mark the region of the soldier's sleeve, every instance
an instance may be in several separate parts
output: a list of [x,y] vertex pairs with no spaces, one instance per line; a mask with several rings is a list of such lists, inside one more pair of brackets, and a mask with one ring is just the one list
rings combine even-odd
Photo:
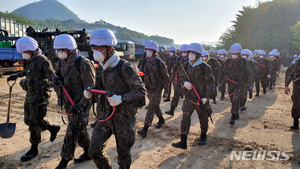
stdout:
[[267,59],[267,63],[268,73],[270,75],[272,75],[273,67],[272,63],[268,60]]
[[290,65],[286,71],[285,82],[285,86],[289,86],[289,85],[293,78],[295,73],[296,73],[297,66],[299,61],[299,58],[298,60],[294,60]]
[[125,61],[122,67],[122,72],[124,76],[124,78],[126,82],[130,88],[130,92],[126,93],[122,95],[122,98],[126,98],[126,101],[130,102],[131,101],[137,100],[143,97],[146,93],[146,91],[145,86],[136,70],[135,66],[129,62],[125,63]]
[[163,88],[166,90],[168,90],[169,85],[170,81],[170,79],[165,63],[161,61],[160,64],[160,74],[163,78],[163,83],[162,81],[163,85]]
[[214,86],[215,82],[213,81],[215,81],[214,77],[213,72],[210,66],[206,64],[205,67],[205,75],[204,73],[206,84],[206,94],[205,98],[210,99],[208,98],[213,98],[213,97],[215,90]]
[[246,74],[247,80],[246,78],[247,82],[245,83],[248,83],[250,87],[254,88],[253,87],[254,77],[252,76],[253,74],[253,70],[251,66],[250,61],[246,61]]
[[53,74],[54,70],[51,63],[49,59],[46,58],[42,64],[42,71],[43,71],[45,75],[47,80],[48,80],[49,85],[53,84],[52,83],[52,78],[54,74],[54,72]]
[[[83,83],[84,89],[89,88],[87,87],[91,87],[95,85],[95,69],[91,62],[89,61],[83,61],[83,59],[82,59],[80,67],[81,73],[81,79]],[[85,106],[87,102],[87,99],[83,96],[80,101],[79,103]]]
[[279,62],[280,64],[279,60],[276,59],[276,71],[279,71],[280,69],[280,65]]
[[[55,85],[54,84],[54,88],[53,86],[55,93],[56,91],[57,97],[61,99],[62,98],[61,93],[62,89],[61,86]],[[57,76],[61,76],[61,70],[62,62],[61,64],[62,60],[60,60],[59,59],[58,64],[56,68],[55,73]]]
[[221,81],[220,80],[219,74],[221,73],[219,73],[221,70],[221,65],[215,58],[214,60],[215,64],[214,62],[215,67],[215,71],[217,71],[217,76],[215,80],[217,83],[218,84],[220,84]]

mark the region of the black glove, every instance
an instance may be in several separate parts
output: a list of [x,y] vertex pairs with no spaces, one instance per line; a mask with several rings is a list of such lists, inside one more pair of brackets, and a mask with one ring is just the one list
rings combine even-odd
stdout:
[[19,76],[18,74],[13,74],[7,78],[7,81],[12,81],[16,80]]
[[63,77],[55,76],[53,76],[52,79],[53,84],[56,85],[63,85],[64,79]]
[[78,103],[76,104],[72,107],[72,112],[75,114],[80,114],[82,107],[82,105]]

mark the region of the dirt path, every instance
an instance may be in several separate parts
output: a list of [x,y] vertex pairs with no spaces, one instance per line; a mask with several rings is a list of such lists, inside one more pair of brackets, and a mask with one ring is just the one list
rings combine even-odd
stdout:
[[[233,127],[228,124],[230,117],[230,109],[231,105],[228,96],[222,101],[218,100],[216,105],[212,104],[214,124],[209,123],[208,138],[208,142],[206,146],[202,147],[197,145],[199,139],[200,131],[199,121],[196,113],[193,114],[191,128],[188,137],[188,149],[184,150],[173,148],[171,143],[180,141],[180,128],[182,99],[180,102],[173,118],[165,114],[166,124],[160,129],[156,129],[153,125],[149,130],[147,138],[143,139],[137,135],[135,144],[132,149],[132,169],[151,169],[157,168],[161,169],[190,168],[194,169],[205,168],[285,168],[300,168],[300,142],[299,131],[293,132],[288,130],[292,122],[290,111],[292,104],[290,97],[284,94],[284,78],[281,74],[274,91],[267,90],[267,94],[248,100],[246,105],[247,110],[240,113],[240,120],[237,120]],[[60,110],[56,103],[56,94],[52,92],[46,120],[53,124],[60,125],[62,128],[57,138],[53,143],[49,142],[49,131],[42,132],[42,142],[39,146],[39,156],[28,162],[20,162],[20,157],[30,148],[28,127],[23,123],[23,105],[25,93],[18,84],[19,80],[13,89],[13,102],[12,107],[11,122],[17,123],[16,133],[11,139],[0,139],[0,168],[29,168],[27,169],[40,168],[51,169],[58,165],[60,158],[60,153],[66,128],[61,121]],[[231,151],[241,151],[239,150],[268,151],[290,151],[289,155],[290,159],[286,161],[276,160],[265,160],[261,161],[249,160],[245,161],[241,160],[230,160]],[[0,123],[4,123],[6,120],[8,97],[8,87],[6,83],[7,75],[0,79]],[[118,168],[116,148],[114,138],[111,137],[105,150],[110,158],[113,168]],[[85,168],[96,168],[92,161],[86,162],[82,164],[74,164],[72,160],[67,167],[71,169],[76,168],[80,169]],[[146,109],[140,109],[137,118],[137,130],[141,129],[143,125]],[[162,102],[161,107],[163,112],[169,110],[171,104]],[[77,157],[84,151],[78,147],[74,156]],[[91,111],[90,121],[95,121]],[[91,135],[92,130],[88,125],[88,130]],[[156,117],[153,122],[154,125],[158,120]]]

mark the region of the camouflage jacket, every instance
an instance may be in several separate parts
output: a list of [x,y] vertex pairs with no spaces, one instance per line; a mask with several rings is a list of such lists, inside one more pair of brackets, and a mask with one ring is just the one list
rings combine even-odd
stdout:
[[269,60],[272,65],[273,69],[273,73],[275,73],[275,72],[280,70],[280,67],[279,60],[277,60],[276,58],[273,60],[269,59]]
[[[289,85],[291,81],[296,79],[299,78],[300,78],[300,59],[297,59],[293,61],[290,65],[286,71],[285,82],[285,86],[289,86]],[[297,80],[297,85],[300,86],[300,80]]]
[[188,56],[184,57],[183,56],[179,56],[177,59],[175,64],[173,68],[173,74],[174,72],[173,77],[173,79],[177,82],[178,82],[179,74],[180,71],[182,71],[182,69],[181,65],[183,65],[187,62],[189,61]]
[[258,70],[257,74],[258,76],[262,76],[262,75],[264,76],[271,75],[273,70],[273,67],[271,63],[268,59],[264,58],[263,59],[259,58],[256,61],[258,65],[258,69],[256,70]]
[[171,75],[171,70],[173,69],[178,57],[179,56],[175,55],[171,57],[170,55],[167,59],[167,60],[166,64],[169,75]]
[[223,64],[227,58],[224,58],[223,60],[220,58],[218,58],[218,61],[221,66],[223,65]]
[[208,59],[204,62],[206,63],[210,66],[213,72],[214,78],[215,76],[215,82],[216,80],[217,84],[220,84],[219,77],[219,71],[221,70],[221,66],[219,62],[214,58],[208,57]]

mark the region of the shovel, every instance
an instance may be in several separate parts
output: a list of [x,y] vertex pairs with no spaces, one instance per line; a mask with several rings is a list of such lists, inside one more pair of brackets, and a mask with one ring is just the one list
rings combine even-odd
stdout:
[[8,107],[7,122],[2,124],[0,124],[0,137],[3,138],[10,138],[14,135],[16,126],[16,123],[9,123],[9,119],[11,110],[12,96],[12,88],[16,82],[16,79],[12,85],[9,84],[9,81],[7,81],[7,85],[8,84],[10,88],[9,89],[9,100]]

